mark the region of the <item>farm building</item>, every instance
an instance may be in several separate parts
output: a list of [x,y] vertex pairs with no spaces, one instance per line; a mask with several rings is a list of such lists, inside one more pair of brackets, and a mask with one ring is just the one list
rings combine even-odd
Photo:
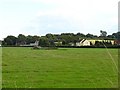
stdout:
[[19,46],[38,46],[39,45],[39,41],[36,41],[33,43],[21,45]]
[[75,44],[71,42],[71,43],[68,44],[71,46],[75,46]]
[[30,43],[30,46],[38,46],[39,45],[39,41],[35,41],[35,43]]
[[93,44],[94,46],[96,41],[101,42],[111,42],[112,46],[113,44],[114,46],[115,42],[114,40],[89,40],[87,41],[91,42],[92,46]]
[[76,46],[88,46],[95,45],[96,41],[101,42],[109,42],[113,45],[115,45],[115,41],[113,40],[92,40],[82,39],[81,41],[77,42],[76,41]]
[[87,39],[82,39],[81,41],[76,43],[76,46],[90,46],[90,41],[86,40]]
[[62,42],[55,42],[53,43],[57,46],[61,46],[62,44]]

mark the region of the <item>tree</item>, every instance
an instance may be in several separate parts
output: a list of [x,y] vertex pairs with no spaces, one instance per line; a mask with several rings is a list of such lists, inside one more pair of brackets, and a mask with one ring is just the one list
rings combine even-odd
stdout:
[[39,41],[40,37],[35,35],[35,36],[32,37],[32,39],[35,43],[35,41]]
[[50,47],[51,46],[55,46],[54,40],[49,40]]
[[7,45],[16,45],[17,38],[15,36],[9,35],[11,36],[7,36],[4,40],[4,44]]
[[26,40],[27,44],[34,43],[31,35],[28,35],[26,38]]
[[105,37],[107,36],[107,32],[105,31],[100,30],[100,34],[101,32],[100,36]]
[[86,36],[82,33],[77,33],[76,35],[80,37],[84,37]]
[[26,44],[26,36],[22,34],[19,34],[18,37],[17,42],[18,44],[22,44],[22,45]]
[[94,35],[88,33],[86,36],[88,38],[94,38]]
[[115,39],[120,40],[120,32],[116,32],[118,33],[113,33],[112,35]]
[[110,40],[114,40],[115,38],[115,36],[113,35],[109,35],[106,37]]
[[41,37],[39,40],[39,45],[42,46],[49,46],[50,44],[48,38],[44,37]]
[[53,37],[53,35],[51,34],[46,34],[46,37],[52,39]]

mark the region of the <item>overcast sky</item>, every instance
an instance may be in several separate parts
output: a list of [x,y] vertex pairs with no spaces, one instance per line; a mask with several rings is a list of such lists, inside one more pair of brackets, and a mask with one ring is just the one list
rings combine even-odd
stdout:
[[6,37],[8,35],[12,35],[17,36],[18,34],[31,35],[40,35],[38,36],[44,35],[48,33],[58,34],[67,32],[68,33],[75,33],[80,32],[85,34],[89,33],[93,34],[98,35],[100,34],[100,30],[104,30],[108,32],[108,34],[111,34],[118,31],[118,1],[120,0],[0,0],[0,39],[2,39]]

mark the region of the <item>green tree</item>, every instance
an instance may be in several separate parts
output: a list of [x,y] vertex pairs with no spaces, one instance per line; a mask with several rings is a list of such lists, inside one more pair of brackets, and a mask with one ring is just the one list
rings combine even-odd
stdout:
[[50,42],[49,42],[48,38],[44,37],[41,37],[39,40],[39,45],[44,47],[45,46],[50,46]]
[[106,37],[107,36],[107,32],[105,31],[100,30],[100,34],[101,32],[100,36],[102,37]]
[[21,45],[22,43],[22,45],[26,44],[26,36],[22,34],[19,34],[18,36],[17,43]]
[[88,38],[94,38],[94,35],[93,34],[89,34],[89,33],[85,36]]
[[35,40],[36,37],[33,38],[33,36],[29,35],[26,37],[26,42],[27,44],[34,43],[36,39]]
[[4,44],[7,45],[16,45],[17,38],[15,36],[9,35],[11,36],[7,36],[4,40]]

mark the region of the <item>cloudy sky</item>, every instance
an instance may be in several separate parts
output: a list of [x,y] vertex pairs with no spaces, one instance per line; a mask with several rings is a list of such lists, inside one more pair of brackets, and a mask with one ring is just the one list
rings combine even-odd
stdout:
[[57,34],[68,32],[71,33],[75,33],[80,32],[85,34],[89,33],[93,34],[98,35],[100,34],[100,30],[104,30],[108,32],[108,34],[111,34],[118,31],[118,1],[120,0],[0,0],[0,39],[2,39],[6,37],[8,35],[12,35],[17,36],[18,34],[31,35],[40,35],[38,36],[44,35],[48,33],[52,33]]

